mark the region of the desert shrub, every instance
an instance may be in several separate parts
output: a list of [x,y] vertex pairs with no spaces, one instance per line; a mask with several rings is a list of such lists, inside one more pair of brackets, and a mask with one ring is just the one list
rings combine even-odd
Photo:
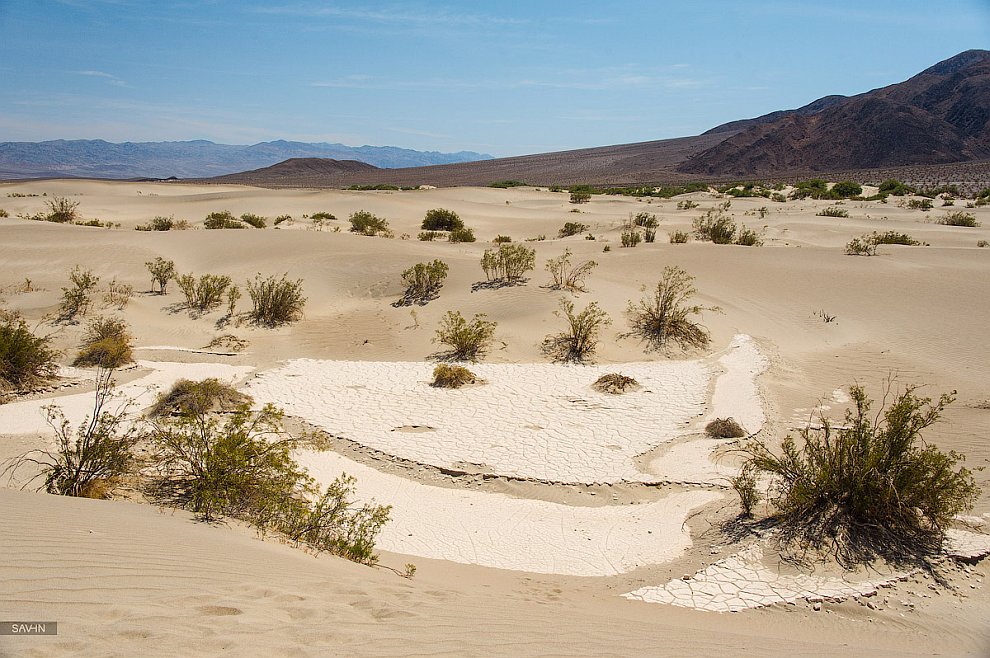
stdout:
[[99,281],[99,277],[95,276],[91,270],[83,270],[77,264],[69,274],[71,286],[62,288],[62,300],[59,307],[59,321],[71,322],[79,315],[85,315],[92,301],[92,295]]
[[826,181],[822,179],[812,179],[795,183],[794,189],[791,193],[791,197],[795,199],[802,199],[810,197],[816,199],[831,198],[830,192]]
[[761,496],[757,487],[758,482],[755,467],[750,463],[746,463],[738,474],[729,478],[730,485],[740,498],[741,515],[745,518],[751,517],[754,507],[759,503]]
[[42,383],[55,376],[58,368],[55,360],[57,353],[50,348],[51,338],[48,336],[36,336],[18,314],[0,309],[0,402],[4,392],[24,390]]
[[986,240],[979,240],[977,243],[977,247],[980,248],[985,248],[989,246],[990,246],[990,242]]
[[975,215],[959,211],[954,213],[949,213],[935,221],[936,223],[949,226],[970,227],[978,227],[981,225],[976,219]]
[[119,310],[123,310],[127,305],[133,295],[134,289],[132,285],[120,283],[114,278],[108,285],[107,292],[103,295],[103,300],[106,305],[115,307]]
[[369,212],[364,210],[353,212],[348,219],[351,225],[349,231],[368,236],[385,235],[390,234],[388,221]]
[[164,295],[167,294],[167,285],[169,281],[176,277],[177,274],[174,261],[164,259],[160,257],[156,257],[153,261],[146,262],[145,264],[152,278],[152,292],[154,292],[154,285],[158,284],[160,294]]
[[869,233],[862,236],[853,238],[845,247],[845,252],[847,255],[868,256],[875,256],[879,245]]
[[772,480],[769,499],[785,540],[795,540],[804,548],[824,549],[835,554],[843,563],[858,563],[878,555],[896,559],[915,559],[940,550],[946,529],[954,516],[970,508],[980,493],[969,470],[955,467],[963,457],[955,452],[944,453],[922,439],[922,432],[936,422],[955,394],[943,394],[936,402],[916,395],[917,387],[910,386],[895,396],[888,388],[883,399],[892,398],[891,404],[876,414],[870,413],[872,403],[862,386],[849,388],[856,409],[847,411],[842,426],[835,426],[822,414],[821,429],[802,429],[800,448],[790,435],[783,440],[779,455],[761,442],[752,442],[746,446],[747,463]]
[[588,230],[589,226],[586,224],[578,222],[569,222],[564,223],[563,227],[558,230],[558,237],[563,238],[581,234]]
[[114,410],[109,407],[115,396],[111,370],[100,370],[97,374],[93,415],[85,418],[77,429],[73,430],[58,405],[45,406],[46,420],[55,433],[55,448],[34,450],[19,456],[10,462],[4,471],[12,475],[22,467],[28,466],[37,472],[25,484],[44,477],[44,482],[39,488],[51,494],[97,498],[105,497],[115,480],[129,472],[134,462],[134,448],[139,439],[138,426],[127,422],[128,406],[120,403]]
[[334,215],[328,212],[322,211],[318,211],[310,216],[311,219],[325,221],[336,221],[337,219]]
[[913,239],[910,235],[903,233],[898,233],[894,231],[888,231],[881,233],[874,232],[872,235],[875,242],[881,245],[899,245],[916,246],[920,244],[917,240]]
[[567,326],[564,332],[547,336],[542,343],[542,350],[555,361],[584,362],[596,352],[601,328],[611,324],[611,319],[605,311],[600,308],[596,302],[591,302],[581,313],[575,313],[573,301],[562,299],[560,303],[560,309],[554,313],[565,320]]
[[139,225],[135,227],[136,230],[141,231],[167,231],[172,230],[175,225],[174,216],[164,217],[166,216],[156,216],[147,224]]
[[756,214],[757,213],[760,219],[764,219],[769,213],[769,209],[765,206],[763,206],[757,209],[756,210]]
[[917,209],[926,212],[933,209],[934,205],[931,199],[925,198],[921,199],[911,199],[907,201],[906,207],[910,209]]
[[369,503],[359,507],[353,502],[355,479],[346,475],[339,476],[322,494],[316,484],[291,458],[291,450],[308,446],[313,442],[287,434],[282,425],[283,413],[269,405],[254,414],[245,405],[239,407],[221,423],[217,417],[192,412],[155,421],[151,435],[160,476],[159,489],[179,505],[189,508],[205,520],[213,520],[226,516],[245,519],[261,530],[279,532],[291,540],[365,564],[374,564],[378,557],[374,551],[375,538],[389,517],[390,507]]
[[436,332],[433,342],[449,346],[451,350],[439,356],[447,360],[476,361],[488,351],[492,342],[497,323],[486,319],[486,314],[476,314],[469,323],[459,312],[449,310],[442,320]]
[[656,229],[659,225],[659,220],[655,214],[644,212],[640,212],[634,215],[631,215],[629,223],[630,226],[636,226],[649,229]]
[[402,272],[402,278],[407,287],[403,297],[396,305],[409,305],[415,303],[423,305],[436,297],[449,271],[449,266],[438,258],[430,262],[418,263]]
[[490,183],[488,187],[494,188],[498,188],[503,189],[515,187],[527,186],[527,183],[515,180],[506,180],[504,181],[499,181]]
[[227,292],[227,317],[233,317],[237,303],[242,296],[241,290],[235,285],[231,285]]
[[816,213],[816,216],[839,218],[848,218],[849,216],[848,211],[842,208],[839,208],[835,206],[829,206]]
[[692,224],[695,236],[701,240],[710,241],[716,244],[731,244],[735,238],[736,230],[736,224],[726,212],[729,206],[728,201],[708,211],[700,217],[694,220]]
[[592,385],[594,389],[604,393],[613,394],[620,394],[638,388],[639,384],[634,378],[618,373],[608,373],[598,378]]
[[642,240],[642,235],[637,231],[631,230],[629,231],[623,231],[620,236],[621,246],[629,248],[636,247]]
[[289,223],[293,220],[292,216],[287,214],[283,214],[276,217],[273,223],[274,226],[278,226],[283,223],[288,221]]
[[610,245],[606,244],[603,249],[603,253],[607,253],[611,251],[611,249]]
[[445,237],[445,235],[443,232],[433,231],[426,231],[418,233],[418,240],[423,241],[433,241]]
[[697,208],[699,204],[692,200],[683,200],[677,202],[677,208],[681,210],[688,210],[692,209]]
[[492,242],[497,245],[510,243],[514,240],[509,236],[499,234],[494,238]]
[[84,366],[97,367],[105,369],[115,369],[133,361],[132,346],[133,338],[126,323],[121,319],[114,317],[97,317],[90,321],[84,334],[78,355],[73,362],[73,366]]
[[735,244],[745,246],[762,246],[763,242],[761,236],[758,232],[743,225],[738,234],[735,241]]
[[587,192],[570,192],[569,202],[573,204],[581,204],[590,202],[591,198],[591,193]]
[[246,228],[245,224],[239,220],[235,218],[231,212],[226,210],[222,211],[216,211],[209,214],[204,221],[204,227],[207,229],[242,229]]
[[572,267],[570,262],[571,252],[567,247],[559,258],[548,259],[545,266],[553,279],[549,286],[552,289],[561,289],[576,292],[585,290],[584,280],[598,264],[594,260],[585,261]]
[[447,234],[448,242],[455,243],[468,243],[475,242],[476,238],[472,229],[468,227],[461,227],[463,228],[458,228],[451,231]]
[[147,416],[153,418],[176,414],[203,415],[213,411],[228,412],[233,411],[243,405],[251,405],[254,399],[215,377],[198,381],[182,379],[175,382],[169,390],[158,395],[154,404],[147,412]]
[[250,319],[257,324],[269,327],[273,327],[291,322],[301,318],[306,299],[302,294],[302,280],[291,281],[287,279],[285,273],[278,279],[271,275],[263,280],[259,273],[253,281],[247,281],[248,293],[252,303],[252,309],[249,313]]
[[72,201],[65,197],[57,196],[45,201],[49,211],[44,217],[45,220],[57,223],[69,223],[77,221],[79,218],[78,207],[80,202]]
[[832,194],[834,197],[845,198],[860,196],[863,192],[862,187],[860,184],[854,181],[841,181],[834,184],[831,189]]
[[689,318],[705,310],[716,311],[718,307],[708,307],[688,304],[689,300],[698,293],[693,284],[693,277],[678,266],[666,266],[653,294],[635,303],[629,302],[626,312],[631,329],[629,335],[637,337],[652,349],[665,350],[672,343],[682,348],[704,348],[710,343],[710,337],[707,328]]
[[727,418],[717,418],[709,422],[705,427],[706,434],[711,438],[716,439],[738,438],[746,436],[746,432],[732,417]]
[[464,227],[464,223],[456,212],[442,208],[435,208],[427,211],[421,226],[422,229],[432,231],[452,231]]
[[222,302],[224,295],[232,282],[229,276],[223,275],[205,274],[198,278],[191,274],[176,276],[176,282],[185,297],[186,307],[203,312],[211,310],[219,306]]
[[2,208],[0,208],[0,218],[5,218],[9,217],[9,215],[8,211]]
[[669,236],[669,240],[670,244],[683,244],[688,242],[690,236],[686,231],[677,231],[672,232]]
[[488,281],[510,285],[521,282],[525,273],[535,268],[535,251],[520,244],[500,244],[497,250],[488,249],[484,253],[481,260],[481,265]]
[[246,213],[241,215],[240,219],[245,223],[255,228],[261,229],[266,227],[267,218],[253,213]]
[[877,191],[881,194],[885,194],[897,196],[903,196],[915,193],[915,189],[895,179],[889,179],[880,183]]
[[786,203],[787,197],[783,194],[779,192],[773,192],[770,197],[771,201],[778,203]]
[[468,369],[462,366],[442,363],[436,365],[433,371],[433,379],[431,386],[439,388],[459,388],[467,384],[475,383],[477,380],[476,376]]
[[643,241],[646,243],[654,243],[656,238],[656,229],[652,228],[645,228],[643,234]]

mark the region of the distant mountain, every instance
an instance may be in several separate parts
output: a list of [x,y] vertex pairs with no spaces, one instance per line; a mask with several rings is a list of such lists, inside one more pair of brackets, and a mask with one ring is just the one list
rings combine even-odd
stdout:
[[413,167],[491,159],[490,155],[464,151],[456,153],[424,152],[394,147],[350,147],[338,144],[292,142],[280,140],[247,146],[218,144],[203,140],[172,142],[113,143],[100,140],[58,140],[42,142],[0,142],[0,178],[55,177],[137,178],[208,177],[265,167],[293,158],[331,158],[337,160],[357,160],[380,168]]
[[730,129],[740,131],[709,149],[693,156],[678,167],[679,172],[688,174],[751,177],[767,176],[789,171],[829,171],[915,165],[930,165],[990,159],[990,50],[970,50],[935,65],[904,82],[850,97],[829,96],[797,110],[773,113],[759,118],[735,122],[713,129],[710,134]]

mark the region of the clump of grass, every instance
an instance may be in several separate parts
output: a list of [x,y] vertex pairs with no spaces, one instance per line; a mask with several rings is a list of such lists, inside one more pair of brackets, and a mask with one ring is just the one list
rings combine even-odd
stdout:
[[269,327],[273,327],[291,322],[301,318],[306,299],[302,294],[302,280],[290,281],[284,275],[278,280],[273,275],[263,279],[259,273],[254,280],[247,283],[248,292],[252,303],[252,309],[249,313],[250,319],[257,324]]
[[568,221],[558,231],[558,237],[563,238],[577,235],[583,233],[589,229],[589,225],[578,222],[572,222]]
[[79,353],[73,362],[73,366],[88,366],[106,369],[115,369],[133,361],[132,346],[133,338],[127,325],[122,319],[114,317],[98,317],[91,320],[83,337]]
[[449,266],[438,258],[430,262],[418,263],[402,272],[402,278],[407,287],[403,297],[394,305],[405,306],[415,303],[423,305],[436,298],[449,271]]
[[635,303],[629,302],[626,312],[631,329],[629,335],[634,336],[647,343],[648,347],[659,351],[667,349],[673,343],[682,349],[707,347],[710,342],[710,335],[705,327],[690,318],[705,310],[718,311],[718,307],[708,307],[688,303],[698,292],[693,285],[694,278],[678,266],[666,266],[653,294]]
[[225,275],[204,274],[198,278],[191,274],[177,276],[176,282],[185,297],[187,307],[201,312],[205,312],[219,307],[223,300],[225,294],[232,282],[230,277]]
[[560,309],[554,313],[565,320],[567,328],[561,333],[549,335],[543,340],[542,350],[555,361],[576,362],[583,362],[593,356],[597,348],[601,329],[610,324],[611,320],[607,313],[599,307],[596,302],[592,302],[581,312],[575,314],[574,303],[564,298],[560,302]]
[[585,291],[584,280],[598,265],[596,261],[590,260],[571,266],[571,252],[570,248],[566,248],[560,257],[553,259],[547,259],[546,268],[551,275],[553,279],[549,286],[552,289],[559,289],[574,292]]
[[442,359],[460,361],[478,361],[490,349],[497,323],[486,319],[486,314],[475,314],[470,323],[457,311],[448,311],[442,320],[436,332],[433,342],[450,346],[450,351],[439,355]]
[[593,388],[601,392],[615,395],[638,389],[640,385],[634,378],[618,373],[607,373],[598,378],[592,385]]
[[935,221],[936,223],[949,226],[968,227],[978,227],[981,225],[973,214],[959,211],[954,213],[949,213]]
[[86,314],[92,302],[92,296],[100,279],[89,270],[83,270],[78,264],[69,274],[71,286],[62,288],[62,300],[59,307],[59,320],[65,322],[73,322],[77,316]]
[[829,206],[816,213],[816,216],[839,218],[849,218],[848,210],[834,206]]
[[727,418],[717,418],[708,423],[705,428],[706,433],[709,437],[717,439],[739,438],[746,436],[745,430],[732,417]]
[[51,336],[36,336],[28,327],[23,318],[17,313],[0,309],[0,402],[3,402],[3,393],[25,390],[43,383],[54,377],[57,371],[57,365],[55,361],[57,354],[51,347]]
[[670,244],[684,244],[688,242],[690,237],[687,232],[678,230],[671,232],[669,236],[669,240]]
[[148,417],[155,418],[175,414],[187,414],[200,415],[215,411],[230,412],[243,405],[249,405],[254,402],[250,396],[239,391],[232,386],[215,378],[208,378],[198,381],[181,379],[174,383],[168,391],[159,394],[154,404],[147,412]]
[[152,261],[145,262],[146,267],[151,275],[152,279],[152,293],[156,283],[159,287],[159,294],[164,295],[167,293],[167,286],[168,282],[177,276],[177,273],[174,261],[166,260],[161,257],[157,257]]
[[476,241],[473,229],[469,227],[459,227],[461,228],[456,228],[450,231],[447,235],[448,242],[455,243],[471,243]]
[[876,414],[870,412],[872,403],[862,386],[849,388],[855,408],[847,411],[841,427],[821,415],[821,429],[808,428],[801,431],[802,446],[798,446],[793,437],[784,438],[779,454],[760,441],[746,445],[747,465],[772,479],[769,500],[785,541],[795,541],[800,548],[827,551],[846,564],[860,563],[878,556],[894,560],[919,560],[940,550],[946,531],[954,516],[971,508],[980,493],[969,470],[956,467],[963,457],[955,452],[944,453],[922,439],[922,432],[936,422],[954,398],[954,393],[943,394],[936,402],[916,395],[917,387],[910,386],[895,396],[888,386],[883,399],[893,401]]
[[369,212],[364,210],[360,210],[350,215],[349,220],[351,226],[349,230],[356,233],[367,236],[373,236],[380,235],[388,237],[391,233],[388,221]]
[[434,368],[431,386],[439,388],[459,388],[467,384],[474,384],[477,380],[476,376],[468,368],[458,365],[453,365],[445,363],[441,363]]
[[421,225],[422,230],[433,231],[451,231],[464,228],[464,223],[456,212],[442,208],[427,210]]

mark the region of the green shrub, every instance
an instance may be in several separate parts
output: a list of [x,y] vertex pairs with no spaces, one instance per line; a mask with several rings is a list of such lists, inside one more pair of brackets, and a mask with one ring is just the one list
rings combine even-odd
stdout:
[[82,270],[77,264],[69,274],[71,286],[62,288],[62,300],[59,307],[59,320],[65,322],[71,322],[79,315],[85,315],[92,301],[92,295],[99,281],[99,277],[95,276],[91,270]]
[[594,260],[585,261],[572,267],[570,259],[571,255],[570,248],[566,248],[560,257],[553,259],[548,259],[545,266],[553,279],[549,286],[552,289],[558,289],[576,292],[585,291],[584,280],[598,264]]
[[175,224],[174,216],[164,217],[166,216],[156,216],[147,224],[139,225],[135,227],[135,230],[142,231],[171,231]]
[[216,211],[209,214],[204,221],[204,227],[211,230],[218,229],[242,229],[247,228],[245,224],[236,218],[228,211]]
[[816,216],[839,218],[848,218],[849,215],[847,210],[833,206],[829,206],[816,213]]
[[903,196],[915,193],[915,189],[895,179],[889,179],[880,183],[878,190],[879,194],[887,194],[897,196]]
[[43,383],[56,375],[57,369],[55,360],[57,353],[50,348],[51,338],[48,336],[36,336],[18,314],[0,309],[0,402],[4,392],[25,390]]
[[592,385],[593,388],[601,392],[615,395],[624,393],[639,387],[639,383],[634,378],[617,373],[608,373],[599,377]]
[[846,245],[845,252],[847,255],[866,256],[876,256],[879,244],[873,240],[872,236],[867,233],[862,236],[854,238]]
[[418,240],[423,241],[433,241],[440,238],[443,238],[445,234],[441,232],[435,231],[425,231],[418,234]]
[[831,189],[832,194],[836,197],[843,198],[853,197],[862,195],[863,190],[861,185],[854,181],[841,181],[836,183],[835,183]]
[[898,233],[894,231],[888,231],[881,233],[874,232],[872,235],[875,242],[880,245],[900,245],[915,246],[922,244],[907,234],[903,233]]
[[633,231],[622,231],[620,238],[621,246],[629,248],[636,247],[642,240],[642,235],[637,231],[631,230]]
[[237,303],[242,296],[242,294],[238,286],[232,285],[227,291],[227,316],[233,318]]
[[126,323],[121,319],[114,317],[98,317],[91,320],[83,337],[79,353],[73,362],[74,366],[89,366],[112,370],[127,364],[133,360],[132,347],[133,338]]
[[589,229],[589,225],[582,223],[569,221],[564,224],[563,227],[558,230],[558,237],[563,238],[577,235],[583,233]]
[[694,234],[698,239],[712,242],[716,244],[730,244],[734,241],[736,232],[736,224],[726,212],[729,206],[729,202],[725,202],[717,207],[708,211],[702,216],[693,221]]
[[464,223],[456,212],[442,208],[435,208],[427,211],[421,226],[422,229],[430,231],[452,231],[456,229],[460,229],[464,227]]
[[747,463],[743,467],[738,475],[732,476],[729,479],[730,484],[739,497],[740,501],[741,513],[744,518],[752,517],[752,513],[755,506],[759,503],[761,496],[757,487],[758,481],[756,475],[756,469],[751,463]]
[[961,212],[949,213],[936,221],[936,223],[943,225],[963,227],[978,227],[981,225],[973,214]]
[[688,242],[690,237],[688,233],[680,230],[672,232],[669,236],[669,240],[670,244],[683,244]]
[[231,412],[243,405],[250,405],[254,402],[251,397],[237,390],[232,386],[213,377],[197,381],[182,379],[175,382],[169,390],[158,395],[154,404],[146,414],[152,418],[178,414],[194,415],[201,416],[210,412]]
[[601,329],[611,323],[611,319],[605,311],[600,308],[596,302],[592,302],[580,313],[574,313],[574,304],[569,300],[563,298],[560,302],[560,309],[554,314],[565,319],[567,327],[563,332],[547,336],[542,343],[543,352],[556,361],[575,362],[584,362],[596,352]]
[[924,212],[930,211],[935,206],[931,200],[931,199],[924,198],[922,199],[911,199],[907,201],[906,207],[910,209],[918,209]]
[[185,297],[187,307],[201,312],[205,312],[218,307],[222,302],[224,295],[232,282],[229,276],[223,275],[204,274],[198,279],[191,274],[176,276],[176,282]]
[[77,221],[80,217],[78,210],[79,202],[71,201],[65,197],[56,196],[46,201],[49,211],[47,215],[43,217],[46,221],[58,223],[71,223]]
[[778,203],[786,203],[787,198],[784,194],[777,192],[772,193],[770,197],[771,201]]
[[469,370],[463,366],[441,363],[434,368],[431,386],[439,388],[459,388],[467,384],[474,384],[477,380],[476,376]]
[[691,320],[689,316],[696,315],[705,310],[718,311],[718,307],[706,307],[698,305],[689,305],[688,301],[698,293],[693,284],[693,277],[678,266],[666,266],[653,294],[635,303],[630,301],[626,311],[631,329],[629,335],[637,337],[652,349],[665,351],[672,342],[683,349],[707,347],[710,341],[709,333],[704,326]]
[[485,273],[487,281],[511,285],[521,282],[526,272],[530,271],[535,268],[535,250],[527,248],[519,243],[500,244],[497,250],[488,249],[484,253],[481,260],[481,265]]
[[513,242],[512,238],[509,236],[499,234],[493,239],[493,243],[497,245],[509,243]]
[[152,277],[152,293],[157,282],[161,296],[167,294],[167,285],[169,281],[176,277],[177,274],[174,261],[164,259],[160,257],[156,257],[153,261],[146,262],[145,265]]
[[587,192],[570,192],[569,202],[573,204],[581,204],[590,202],[591,198],[591,193]]
[[763,242],[760,234],[753,229],[749,229],[744,225],[743,225],[735,241],[735,244],[743,246],[762,246]]
[[314,220],[329,221],[335,221],[337,220],[336,216],[331,213],[323,211],[318,212],[314,213],[309,217]]
[[802,429],[800,448],[792,437],[784,438],[779,455],[762,442],[752,442],[746,446],[747,463],[772,480],[769,497],[784,540],[796,540],[800,546],[833,552],[845,564],[859,563],[879,556],[895,560],[914,560],[940,551],[946,530],[955,515],[970,509],[980,493],[968,469],[956,467],[962,456],[954,452],[944,453],[922,439],[922,432],[936,422],[955,394],[943,394],[937,402],[914,395],[918,387],[910,386],[896,396],[888,389],[883,397],[893,402],[879,413],[870,413],[872,403],[860,385],[849,388],[856,409],[847,411],[842,426],[835,426],[822,414],[821,429]]
[[500,181],[491,183],[490,182],[489,187],[494,188],[499,188],[503,189],[515,187],[527,186],[528,184],[520,181],[512,180],[508,180],[504,181]]
[[261,530],[281,533],[291,540],[365,564],[374,564],[378,557],[374,551],[375,540],[382,526],[389,520],[390,507],[370,503],[357,508],[353,500],[355,480],[345,474],[339,477],[322,493],[290,456],[291,450],[309,446],[313,442],[286,434],[282,423],[283,413],[268,404],[255,415],[244,404],[226,417],[222,425],[217,417],[199,413],[185,413],[155,422],[151,436],[159,470],[159,491],[170,500],[193,511],[206,520],[214,520],[226,516],[245,519]]
[[55,448],[33,450],[12,460],[6,469],[11,475],[25,465],[36,471],[26,484],[43,477],[45,483],[38,488],[51,494],[97,498],[105,498],[116,480],[130,471],[134,461],[134,449],[140,438],[137,424],[127,423],[128,407],[125,403],[112,410],[109,403],[114,399],[112,371],[100,370],[97,374],[93,415],[85,418],[75,432],[57,404],[45,407],[46,420],[55,432]]
[[9,215],[8,211],[2,208],[0,208],[0,218],[5,218],[9,217]]
[[705,428],[706,433],[710,438],[717,439],[739,438],[746,436],[746,432],[732,417],[727,418],[717,418],[709,422]]
[[470,323],[458,312],[448,311],[442,320],[436,332],[433,342],[449,346],[451,350],[439,356],[447,360],[470,361],[476,361],[488,351],[492,342],[497,323],[486,319],[486,314],[476,314]]
[[401,306],[415,304],[423,305],[436,298],[449,271],[449,266],[438,258],[430,262],[418,263],[402,272],[402,278],[407,287],[403,297],[395,304]]
[[267,222],[267,218],[251,213],[246,213],[241,215],[240,219],[245,223],[255,228],[261,229],[265,228]]
[[681,210],[688,210],[692,209],[697,208],[699,204],[692,200],[683,200],[677,202],[677,208]]
[[269,327],[273,327],[291,322],[301,318],[306,299],[302,294],[302,280],[291,281],[283,274],[279,280],[272,276],[262,279],[259,273],[253,281],[248,281],[247,288],[252,304],[252,309],[249,313],[249,317],[254,323]]
[[283,214],[276,217],[273,223],[274,226],[278,226],[283,223],[288,221],[289,223],[293,220],[292,216],[287,214]]
[[463,227],[452,230],[448,234],[448,242],[455,243],[469,243],[477,241],[472,228],[467,227]]
[[383,235],[389,235],[390,233],[388,221],[367,211],[361,210],[351,214],[349,221],[351,225],[350,231],[368,236]]
[[644,212],[640,212],[631,217],[629,224],[632,226],[636,226],[649,229],[656,229],[659,225],[659,220],[655,214]]

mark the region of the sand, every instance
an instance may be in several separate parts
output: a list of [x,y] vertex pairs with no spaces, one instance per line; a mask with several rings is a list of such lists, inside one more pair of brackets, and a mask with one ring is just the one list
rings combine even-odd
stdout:
[[[658,655],[984,655],[990,646],[986,560],[950,570],[950,588],[935,590],[917,573],[905,581],[822,570],[807,574],[781,565],[759,542],[731,540],[716,528],[735,513],[727,478],[737,471],[732,442],[705,438],[702,427],[711,418],[732,416],[749,432],[776,439],[812,420],[818,402],[830,417],[841,417],[855,381],[878,395],[885,379],[927,384],[926,395],[956,388],[958,400],[925,438],[966,454],[970,468],[990,463],[990,350],[986,350],[990,256],[976,241],[990,239],[990,209],[971,209],[984,227],[967,229],[932,223],[948,209],[927,213],[878,202],[846,202],[850,218],[816,217],[829,202],[734,199],[735,221],[762,229],[766,246],[668,245],[666,236],[720,201],[703,192],[687,196],[702,207],[678,211],[676,202],[600,196],[577,208],[562,194],[532,189],[453,188],[389,193],[81,181],[42,181],[0,185],[0,261],[0,297],[47,333],[70,361],[85,325],[55,326],[41,322],[54,308],[74,264],[136,287],[136,295],[122,312],[137,338],[138,368],[118,373],[122,391],[142,405],[178,377],[218,376],[286,409],[294,420],[333,434],[333,451],[298,453],[298,460],[323,482],[344,471],[358,476],[359,496],[393,504],[393,519],[380,536],[384,567],[419,566],[412,580],[260,538],[236,524],[210,528],[179,513],[124,501],[87,501],[0,490],[3,518],[0,617],[59,619],[58,638],[0,638],[0,655]],[[144,263],[159,255],[174,260],[180,272],[228,274],[241,286],[258,272],[302,278],[308,301],[302,321],[273,331],[225,321],[223,310],[191,317],[174,287],[167,296],[152,295]],[[712,333],[711,349],[701,353],[657,355],[624,333],[624,307],[654,286],[664,266],[675,264],[694,275],[700,303],[723,309],[702,316]],[[612,316],[593,366],[549,364],[539,348],[544,336],[563,326],[553,314],[563,293],[549,290],[542,263],[565,249],[599,263],[575,305],[596,301]],[[453,392],[428,387],[433,330],[446,310],[486,314],[498,323],[495,349],[475,370],[487,383]],[[86,371],[69,371],[75,385],[0,406],[0,459],[52,441],[40,407],[55,400],[75,422],[92,401]],[[538,266],[524,286],[471,292],[484,275],[477,261],[497,234],[533,240]],[[132,229],[159,214],[197,222],[221,209],[294,219],[266,230],[141,232]],[[446,260],[451,271],[438,299],[422,307],[392,307],[403,291],[399,272],[418,261]],[[456,210],[480,238],[474,245],[416,241],[424,211],[437,206]],[[45,197],[7,194],[70,195],[86,217],[121,223],[114,229],[52,225],[13,217],[42,210]],[[843,255],[849,238],[872,230],[906,232],[930,247],[883,246],[873,259]],[[660,215],[657,243],[622,250],[617,237],[630,214],[645,210]],[[746,567],[781,600],[760,610],[738,605],[740,580],[715,565]],[[360,208],[389,218],[396,240],[348,234],[346,215]],[[603,371],[632,374],[644,388],[618,397],[588,388]],[[990,508],[990,471],[974,473],[984,492],[970,516],[984,533]],[[555,237],[565,221],[581,221],[596,239]],[[205,346],[222,333],[246,340],[243,352]],[[302,216],[323,210],[342,218],[317,228]],[[852,581],[844,603],[820,594]],[[704,610],[745,608],[727,616]]]

